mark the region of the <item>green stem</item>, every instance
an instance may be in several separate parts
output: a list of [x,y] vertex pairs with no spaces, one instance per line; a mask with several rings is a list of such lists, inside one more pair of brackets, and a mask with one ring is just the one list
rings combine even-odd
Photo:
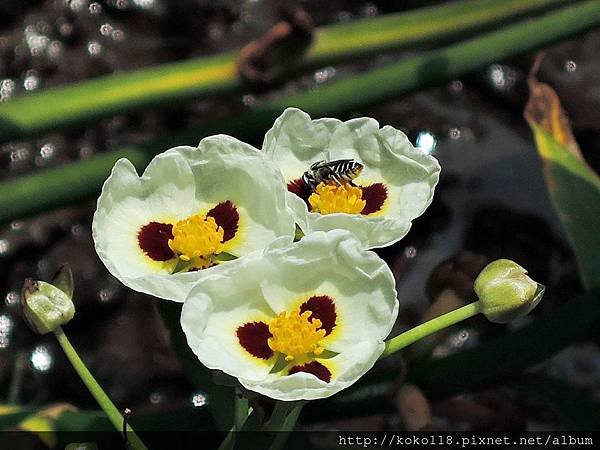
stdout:
[[241,430],[253,409],[249,407],[249,401],[237,392],[234,398],[234,424],[218,448],[218,450],[232,450],[235,446],[235,433]]
[[452,311],[430,320],[403,333],[387,341],[386,346],[381,358],[386,357],[429,335],[476,315],[481,312],[481,303],[477,301]]
[[17,404],[22,387],[23,378],[23,374],[26,364],[27,355],[25,351],[19,350],[16,355],[14,359],[13,366],[13,370],[11,378],[11,382],[8,395],[8,404]]
[[[279,450],[283,449],[291,431],[293,431],[302,409],[303,403],[294,407],[285,418],[279,430],[275,430],[276,434],[275,438],[272,444],[269,449],[272,450]],[[276,407],[280,402],[276,403]],[[289,406],[287,409],[289,410]]]
[[[88,369],[71,344],[61,327],[59,327],[53,331],[59,343],[73,367],[90,392],[116,429],[121,432],[123,429],[124,418],[101,387]],[[136,450],[148,450],[132,428],[128,425],[126,426],[128,441],[132,448]]]
[[155,141],[114,150],[86,160],[0,183],[0,223],[5,223],[15,219],[96,195],[117,159],[127,157],[139,169],[143,169],[155,154],[172,146],[196,142],[202,137],[217,133],[226,133],[248,141],[259,138],[286,106],[300,107],[316,117],[335,115],[348,111],[355,111],[369,105],[388,100],[406,93],[465,75],[498,61],[535,50],[600,25],[600,2],[592,0],[526,21],[453,45],[425,53],[373,71],[332,83],[311,91],[264,103],[239,116],[215,121],[203,127]]
[[[247,88],[237,74],[237,51],[225,54],[189,60],[122,74],[114,74],[66,86],[43,90],[13,99],[0,105],[0,143],[89,122],[100,118],[162,104],[173,104],[176,100],[183,101]],[[468,0],[449,4],[317,28],[315,38],[304,58],[295,58],[288,74],[304,72],[342,60],[351,60],[357,57],[416,44],[439,42],[473,29],[484,29],[513,18],[578,0]]]
[[293,408],[293,403],[281,401],[276,401],[275,405],[267,426],[267,430],[273,432],[277,432],[281,430],[285,421],[289,411]]

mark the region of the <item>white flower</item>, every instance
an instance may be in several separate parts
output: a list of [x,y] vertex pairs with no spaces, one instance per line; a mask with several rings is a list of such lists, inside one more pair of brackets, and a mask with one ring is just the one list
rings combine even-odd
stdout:
[[292,246],[277,240],[265,250],[233,262],[205,278],[202,284],[193,288],[183,306],[181,322],[190,347],[205,366],[222,371],[237,378],[244,387],[275,399],[284,400],[316,399],[330,396],[351,385],[373,366],[384,349],[384,340],[391,330],[398,313],[398,305],[393,276],[384,261],[372,252],[361,249],[360,242],[346,230],[310,233]]
[[104,184],[94,216],[92,229],[97,253],[110,272],[126,285],[135,290],[170,300],[183,301],[193,285],[219,266],[228,265],[225,261],[261,249],[278,237],[284,237],[285,242],[292,243],[295,227],[285,203],[285,185],[277,168],[256,149],[229,136],[219,135],[203,139],[197,148],[177,147],[155,156],[140,178],[131,162],[126,159],[118,160],[109,177]]
[[[380,129],[378,122],[370,118],[359,118],[344,122],[328,118],[313,120],[301,110],[289,108],[275,121],[274,126],[267,132],[262,149],[279,167],[288,185],[288,202],[294,213],[296,222],[305,234],[318,230],[347,229],[356,235],[365,248],[382,247],[396,242],[408,233],[412,220],[422,214],[432,201],[434,190],[439,178],[440,166],[435,158],[416,149],[412,146],[405,134],[387,125]],[[354,174],[358,176],[349,182],[331,179],[314,187],[308,186],[301,176],[317,161],[331,162],[346,159],[360,164]]]

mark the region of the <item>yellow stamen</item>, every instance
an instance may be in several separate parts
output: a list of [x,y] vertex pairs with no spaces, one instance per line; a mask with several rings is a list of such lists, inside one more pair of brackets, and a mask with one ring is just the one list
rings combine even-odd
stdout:
[[167,242],[172,251],[178,255],[181,260],[188,261],[198,258],[202,259],[207,256],[220,253],[223,247],[222,241],[224,234],[224,230],[217,225],[213,217],[206,217],[200,214],[196,214],[178,222],[173,226],[172,231],[174,237]]
[[341,185],[331,184],[326,184],[321,182],[310,196],[308,200],[311,207],[311,211],[323,214],[339,213],[358,214],[364,209],[366,203],[362,198],[362,190],[359,186],[354,186],[348,183],[342,183]]
[[322,325],[321,321],[317,319],[309,320],[313,311],[306,311],[300,314],[300,309],[298,308],[289,314],[282,312],[278,317],[269,323],[269,330],[272,335],[268,340],[269,347],[274,351],[280,352],[286,355],[285,360],[291,361],[298,357],[311,353],[318,355],[322,353],[324,349],[318,345],[320,341],[326,334],[326,330],[320,329]]

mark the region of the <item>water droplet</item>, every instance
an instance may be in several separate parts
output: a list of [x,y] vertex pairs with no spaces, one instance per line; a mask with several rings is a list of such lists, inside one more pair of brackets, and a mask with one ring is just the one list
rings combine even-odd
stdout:
[[80,159],[84,160],[89,158],[94,155],[94,150],[92,147],[88,145],[83,145],[79,151],[79,155]]
[[48,55],[50,59],[57,60],[60,56],[62,52],[63,48],[63,46],[62,42],[61,42],[57,40],[51,42],[48,48]]
[[85,228],[80,224],[73,224],[71,228],[71,234],[76,237],[80,237],[84,235],[85,233]]
[[125,36],[125,34],[123,30],[119,29],[114,29],[111,35],[111,36],[113,40],[119,42],[124,40]]
[[437,139],[435,135],[431,132],[427,130],[422,130],[424,131],[419,132],[416,138],[415,145],[418,149],[425,153],[430,154],[434,152],[437,145]]
[[217,40],[221,38],[223,36],[224,32],[223,28],[220,26],[216,25],[212,25],[209,29],[209,38],[213,40]]
[[40,150],[40,156],[43,158],[47,159],[51,158],[54,154],[56,149],[54,144],[50,143],[45,143]]
[[24,79],[23,84],[24,88],[28,91],[36,90],[39,86],[39,79],[40,78],[35,75],[29,75]]
[[321,84],[329,80],[334,77],[336,73],[336,69],[330,66],[319,70],[315,72],[314,77],[314,79],[317,84]]
[[414,258],[417,254],[417,251],[415,247],[413,246],[407,246],[404,250],[404,254],[405,258],[410,259]]
[[567,62],[566,60],[564,67],[566,71],[571,73],[576,71],[577,67],[577,66],[576,62],[572,60],[568,60]]
[[30,156],[30,154],[29,150],[25,147],[20,147],[10,152],[10,158],[11,162],[15,162],[22,161],[26,159]]
[[87,0],[70,0],[68,3],[72,11],[77,12],[81,11],[87,4]]
[[117,9],[124,9],[128,8],[129,4],[128,0],[116,0],[114,3]]
[[493,64],[488,70],[488,76],[493,85],[498,89],[505,91],[510,89],[516,82],[516,72],[511,68],[503,65],[497,64]]
[[11,230],[16,231],[18,231],[22,229],[24,225],[24,222],[19,220],[16,220],[12,222],[11,221],[10,226]]
[[352,19],[352,15],[350,12],[346,11],[341,11],[343,12],[338,13],[337,17],[338,21],[343,22],[344,22],[348,21]]
[[100,55],[102,51],[102,45],[96,41],[89,41],[87,47],[88,52],[92,57],[96,57]]
[[4,349],[8,347],[10,343],[11,334],[13,326],[13,320],[8,315],[0,315],[0,349]]
[[31,354],[30,359],[31,364],[34,370],[41,372],[46,372],[50,370],[53,364],[53,357],[50,352],[47,346],[43,345],[40,345],[35,348]]
[[372,3],[366,3],[363,8],[364,14],[365,16],[370,17],[375,16],[379,13],[378,9],[376,5]]
[[249,106],[254,104],[256,99],[255,98],[253,95],[249,94],[245,95],[244,95],[242,99],[243,103],[245,106]]
[[17,304],[19,302],[20,296],[17,292],[13,291],[9,292],[8,292],[5,298],[5,304],[8,306],[13,306]]
[[462,134],[460,129],[458,128],[452,128],[448,131],[448,135],[452,140],[456,140],[460,139]]
[[464,87],[463,83],[459,80],[453,80],[450,84],[449,88],[452,93],[461,93]]
[[112,34],[113,29],[112,25],[108,23],[107,23],[100,25],[100,33],[104,36],[108,36]]
[[93,15],[97,15],[101,13],[102,9],[102,7],[100,3],[96,2],[92,2],[89,6],[88,11],[89,9],[89,13]]
[[5,239],[0,239],[0,256],[6,254],[8,251],[10,247],[9,242]]
[[3,79],[0,83],[0,101],[4,101],[8,99],[13,96],[15,90],[16,84],[12,79]]
[[155,4],[155,0],[133,0],[133,3],[140,8],[145,9],[149,9],[153,8]]
[[149,397],[150,402],[155,405],[160,403],[163,401],[164,397],[161,393],[155,392],[153,393],[151,393],[151,395]]
[[111,301],[114,297],[116,292],[115,289],[107,288],[102,288],[98,293],[98,297],[101,303],[107,303]]
[[197,392],[192,394],[191,401],[193,406],[196,407],[200,407],[204,406],[208,403],[208,399],[206,394],[202,392]]

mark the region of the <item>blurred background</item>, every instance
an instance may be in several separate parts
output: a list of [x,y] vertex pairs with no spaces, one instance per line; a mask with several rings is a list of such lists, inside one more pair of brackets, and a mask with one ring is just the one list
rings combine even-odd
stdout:
[[[415,145],[439,158],[443,171],[433,204],[400,243],[379,252],[396,275],[401,309],[396,332],[472,299],[469,283],[487,260],[509,257],[528,269],[532,278],[548,286],[544,300],[531,316],[505,326],[479,319],[470,320],[380,363],[361,385],[345,396],[308,405],[299,422],[312,429],[361,429],[524,430],[589,429],[599,424],[594,405],[600,404],[600,355],[598,334],[560,348],[544,361],[537,361],[521,376],[446,392],[435,387],[435,376],[410,375],[413,367],[426,367],[430,360],[443,359],[527,326],[584,292],[575,259],[550,199],[532,134],[522,115],[528,95],[526,80],[536,55],[530,54],[491,64],[469,75],[364,108],[349,110],[339,118],[370,116],[404,131]],[[95,253],[90,231],[95,198],[6,223],[0,229],[0,402],[38,407],[64,402],[82,410],[99,409],[67,361],[53,336],[34,336],[19,315],[19,292],[26,276],[48,281],[62,263],[70,263],[74,271],[76,318],[64,328],[83,359],[117,406],[131,408],[136,416],[203,410],[211,403],[209,394],[186,376],[174,350],[156,299],[131,291],[109,275]],[[0,102],[7,102],[49,88],[107,75],[238,49],[263,35],[283,18],[276,0],[219,1],[197,0],[3,0],[0,4]],[[0,183],[90,158],[111,150],[156,139],[222,118],[239,115],[270,100],[301,92],[316,91],[341,79],[420,54],[430,43],[321,67],[271,87],[246,85],[243,89],[206,98],[178,101],[103,118],[90,123],[0,144]],[[600,163],[600,31],[590,31],[547,48],[537,78],[550,84],[559,95],[585,158],[597,173]],[[445,2],[406,0],[388,1],[310,0],[297,2],[317,27],[398,13]],[[498,369],[509,362],[497,359]],[[251,142],[260,148],[261,138]]]

